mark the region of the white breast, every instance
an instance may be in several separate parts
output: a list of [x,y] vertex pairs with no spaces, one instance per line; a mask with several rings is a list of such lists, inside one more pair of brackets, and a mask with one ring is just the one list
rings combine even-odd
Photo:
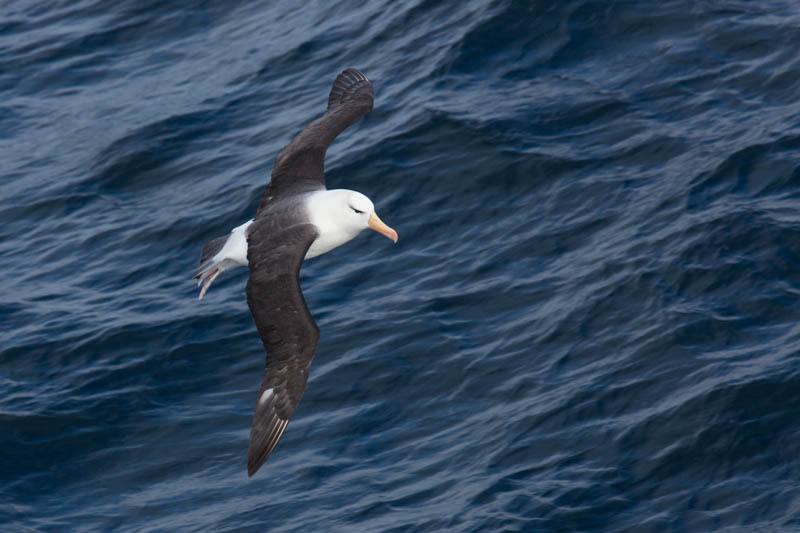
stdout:
[[344,235],[338,232],[323,230],[309,248],[304,258],[305,259],[309,259],[323,254],[351,240],[353,237]]

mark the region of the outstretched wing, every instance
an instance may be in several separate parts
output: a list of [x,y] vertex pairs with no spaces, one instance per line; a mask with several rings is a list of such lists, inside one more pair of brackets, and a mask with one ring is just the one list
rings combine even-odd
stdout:
[[370,111],[373,106],[373,86],[366,76],[356,69],[348,68],[338,75],[333,84],[328,100],[328,105],[324,115],[310,124],[297,135],[277,156],[273,168],[269,194],[274,194],[285,188],[292,187],[296,181],[308,182],[305,186],[316,185],[324,188],[324,160],[327,148],[340,133]]
[[309,247],[317,236],[317,229],[312,224],[300,224],[275,233],[273,227],[257,219],[250,228],[248,239],[248,259],[250,274],[246,289],[247,301],[267,354],[266,365],[255,408],[248,452],[248,475],[252,476],[261,466],[276,446],[301,398],[307,382],[309,370],[319,336],[319,331],[308,309],[301,291],[298,278],[301,263]]

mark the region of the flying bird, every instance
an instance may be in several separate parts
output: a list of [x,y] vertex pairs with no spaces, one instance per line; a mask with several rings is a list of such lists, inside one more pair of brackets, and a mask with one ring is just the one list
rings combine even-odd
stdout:
[[330,91],[326,112],[307,126],[284,147],[275,159],[270,182],[263,193],[255,218],[233,229],[230,234],[210,241],[203,247],[200,263],[194,275],[200,287],[199,301],[220,273],[237,266],[248,266],[249,274],[246,290],[247,302],[267,354],[265,368],[256,403],[248,450],[248,475],[252,476],[274,450],[303,394],[319,335],[319,330],[305,302],[298,280],[302,261],[325,253],[349,241],[368,227],[397,243],[397,233],[379,218],[370,199],[358,192],[344,189],[328,190],[325,185],[324,161],[327,148],[340,133],[372,109],[374,90],[366,75],[350,67],[337,76]]

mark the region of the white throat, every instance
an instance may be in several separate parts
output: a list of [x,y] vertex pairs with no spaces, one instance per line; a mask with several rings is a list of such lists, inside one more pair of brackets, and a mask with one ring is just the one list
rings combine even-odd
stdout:
[[319,235],[310,247],[304,259],[312,258],[325,253],[349,241],[355,237],[366,227],[355,224],[345,216],[347,207],[347,198],[355,195],[364,196],[353,191],[342,189],[336,190],[325,190],[312,193],[306,198],[306,207],[310,222],[318,228]]

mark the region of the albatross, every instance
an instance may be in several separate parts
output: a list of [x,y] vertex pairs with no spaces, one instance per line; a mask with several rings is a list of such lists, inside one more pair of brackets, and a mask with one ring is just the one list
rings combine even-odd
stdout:
[[255,218],[233,229],[228,235],[212,240],[203,247],[199,266],[194,275],[200,287],[199,301],[220,273],[237,266],[248,266],[249,274],[246,290],[247,302],[267,355],[265,368],[256,402],[248,449],[248,476],[252,476],[273,452],[300,400],[307,383],[311,363],[319,337],[319,330],[307,306],[299,284],[299,272],[302,261],[325,253],[351,240],[367,227],[397,242],[398,234],[379,218],[370,199],[358,192],[344,189],[328,190],[325,185],[324,160],[327,148],[340,133],[370,111],[373,106],[373,86],[364,74],[350,67],[339,74],[333,83],[324,115],[309,124],[284,147],[275,159],[270,182],[263,193]]

